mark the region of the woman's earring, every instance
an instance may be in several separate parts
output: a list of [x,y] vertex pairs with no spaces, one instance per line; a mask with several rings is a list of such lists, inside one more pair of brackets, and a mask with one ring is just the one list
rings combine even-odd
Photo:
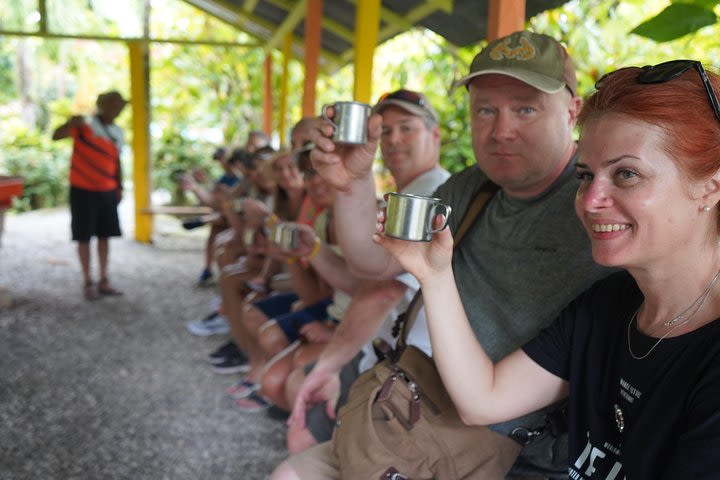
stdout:
[[711,208],[712,207],[710,207],[706,205],[706,206],[703,207],[703,211],[706,212],[710,212]]

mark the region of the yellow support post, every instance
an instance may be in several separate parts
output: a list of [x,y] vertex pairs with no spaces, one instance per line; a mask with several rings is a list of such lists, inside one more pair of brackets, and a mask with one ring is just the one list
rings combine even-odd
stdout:
[[132,145],[134,157],[133,172],[135,211],[135,238],[138,242],[147,243],[152,242],[153,220],[152,215],[140,212],[150,207],[151,178],[149,132],[149,83],[148,50],[147,43],[140,41],[128,42],[130,73],[132,118]]
[[273,104],[273,99],[272,95],[273,91],[272,86],[272,54],[268,51],[266,54],[264,65],[263,99],[263,124],[262,129],[270,138],[272,134]]
[[282,72],[280,89],[279,108],[279,123],[278,127],[279,131],[280,144],[281,148],[286,145],[287,112],[288,80],[288,65],[291,54],[292,40],[292,32],[285,35],[282,54],[283,55],[282,66]]
[[355,43],[354,100],[369,103],[372,95],[372,80],[373,58],[378,36],[380,13],[380,0],[358,0],[356,10]]

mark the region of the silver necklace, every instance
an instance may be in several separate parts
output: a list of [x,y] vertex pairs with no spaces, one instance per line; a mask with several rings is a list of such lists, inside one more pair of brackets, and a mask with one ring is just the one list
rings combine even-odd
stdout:
[[[628,350],[632,358],[639,360],[647,358],[660,343],[677,328],[690,322],[695,315],[703,306],[720,274],[720,270],[718,270],[703,293],[687,308],[682,312],[668,321],[663,323],[663,326],[670,327],[668,331],[656,341],[654,345],[643,355],[639,356],[634,353],[631,346],[631,327],[634,321],[636,321],[640,306],[636,310],[630,318],[627,328],[627,340]],[[690,312],[690,314],[686,316]]]

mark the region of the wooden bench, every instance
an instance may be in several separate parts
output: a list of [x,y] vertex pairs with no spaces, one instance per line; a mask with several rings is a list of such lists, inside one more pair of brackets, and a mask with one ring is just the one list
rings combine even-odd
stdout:
[[213,213],[213,208],[202,206],[153,206],[148,208],[142,208],[138,211],[143,214],[151,214],[149,215],[161,214],[183,216],[201,216]]

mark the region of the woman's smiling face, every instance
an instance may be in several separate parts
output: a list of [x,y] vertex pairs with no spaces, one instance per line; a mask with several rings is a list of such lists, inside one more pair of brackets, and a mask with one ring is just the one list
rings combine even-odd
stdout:
[[587,122],[582,130],[577,171],[580,183],[575,202],[576,212],[591,239],[593,259],[601,265],[629,268],[646,266],[657,259],[668,258],[692,244],[697,244],[698,236],[706,236],[705,225],[699,216],[705,214],[701,209],[703,183],[690,181],[663,147],[663,132],[659,127],[618,114],[608,113]]

